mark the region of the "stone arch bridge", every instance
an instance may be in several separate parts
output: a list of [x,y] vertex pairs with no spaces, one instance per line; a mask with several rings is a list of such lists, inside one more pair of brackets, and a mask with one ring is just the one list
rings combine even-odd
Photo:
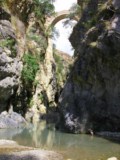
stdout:
[[[53,26],[55,26],[56,23],[63,19],[67,18],[67,16],[71,13],[70,10],[63,10],[59,12],[58,12],[53,16],[48,17],[46,20],[45,26],[46,32],[47,30],[50,36],[52,31],[53,30],[51,30]],[[53,47],[52,40],[49,36],[48,41],[48,46],[46,52],[46,58],[45,56],[46,60],[51,58],[53,61]],[[77,21],[80,19],[76,16],[75,16],[71,19]]]
[[[48,29],[52,27],[53,25],[54,27],[56,23],[63,19],[68,18],[67,16],[71,13],[69,10],[63,10],[59,12],[55,12],[57,13],[53,16],[47,18],[46,21],[45,25],[46,29]],[[78,21],[78,17],[76,16],[75,15],[72,19],[76,21]]]

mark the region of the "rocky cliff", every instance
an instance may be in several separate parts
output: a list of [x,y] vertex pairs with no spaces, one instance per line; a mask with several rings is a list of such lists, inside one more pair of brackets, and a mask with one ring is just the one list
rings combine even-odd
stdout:
[[120,119],[120,44],[120,4],[119,0],[104,1],[105,3],[97,0],[95,4],[91,0],[86,6],[84,10],[80,20],[77,25],[76,25],[70,38],[70,40],[75,50],[76,62],[75,60],[74,66],[68,80],[60,97],[59,102],[59,108],[61,113],[61,117],[59,125],[57,127],[64,129],[68,132],[77,133],[103,131],[111,131],[115,132],[120,131],[120,125],[119,127]]
[[20,81],[22,67],[22,63],[20,59],[17,56],[17,46],[15,33],[10,22],[10,15],[7,13],[1,8],[0,9],[0,112],[6,109],[10,109],[9,108],[11,102],[11,98],[14,93],[17,89],[19,85]]
[[[33,1],[26,0],[24,1],[18,1],[14,0],[12,1],[7,0],[3,1],[0,1],[1,6],[0,11],[0,112],[13,108],[13,110],[20,113],[25,116],[27,120],[31,120],[35,119],[39,121],[40,115],[47,114],[49,110],[56,110],[57,103],[58,101],[58,97],[63,87],[68,74],[66,74],[69,70],[69,64],[68,60],[64,60],[65,55],[64,57],[58,55],[54,56],[53,51],[51,40],[49,37],[50,33],[46,32],[45,23],[46,17],[54,13],[54,9],[50,2],[45,1],[44,3],[39,3],[37,0]],[[63,66],[63,61],[67,63]]]

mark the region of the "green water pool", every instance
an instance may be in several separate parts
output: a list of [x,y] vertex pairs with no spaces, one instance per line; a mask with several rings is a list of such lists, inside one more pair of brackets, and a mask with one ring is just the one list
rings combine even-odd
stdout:
[[51,150],[56,151],[60,153],[64,156],[65,159],[78,160],[105,160],[110,157],[116,156],[119,160],[120,158],[120,144],[116,142],[116,143],[112,141],[102,138],[94,136],[77,134],[78,135],[73,134],[61,133],[63,132],[56,131],[53,125],[47,125],[44,121],[33,125],[29,125],[25,128],[13,129],[1,129],[0,132],[0,139],[5,139],[14,140],[18,142],[19,144],[27,146],[35,147],[37,148]]

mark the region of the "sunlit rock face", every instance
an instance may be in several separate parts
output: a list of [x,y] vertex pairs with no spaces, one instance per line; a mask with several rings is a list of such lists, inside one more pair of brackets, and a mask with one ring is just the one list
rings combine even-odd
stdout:
[[[120,30],[120,15],[119,8],[120,10],[119,0],[114,0],[108,3],[107,2],[105,9],[101,10],[97,17],[96,22],[92,25],[88,31],[85,31],[84,27],[80,20],[76,27],[74,28],[73,33],[70,39],[72,43],[75,48],[75,53],[77,58],[70,76],[68,82],[67,82],[59,100],[59,107],[61,114],[61,118],[60,122],[57,127],[64,129],[68,132],[77,133],[86,132],[90,133],[92,130],[93,132],[100,131],[120,131],[120,125],[119,127],[120,119],[120,44],[120,36],[119,38]],[[80,36],[81,30],[81,26],[84,31],[83,37]],[[112,10],[108,8],[112,8],[113,12]],[[74,30],[77,29],[77,31]]]

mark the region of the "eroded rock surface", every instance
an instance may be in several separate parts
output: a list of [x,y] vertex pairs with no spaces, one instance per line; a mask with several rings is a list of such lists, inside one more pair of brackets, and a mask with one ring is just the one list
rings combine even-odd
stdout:
[[4,19],[0,19],[0,112],[8,108],[9,108],[11,96],[13,95],[15,90],[17,89],[20,82],[20,78],[22,69],[22,63],[19,58],[15,57],[17,56],[17,49],[16,38],[14,32],[14,31],[11,24],[9,20],[7,20],[2,17]]
[[[106,8],[100,11],[98,18],[95,23],[87,32],[83,27],[81,19],[75,28],[71,37],[71,41],[76,50],[75,51],[76,57],[76,61],[72,72],[67,83],[66,84],[64,89],[59,100],[59,107],[61,114],[61,118],[60,122],[65,130],[69,132],[75,133],[95,131],[105,131],[120,132],[120,125],[119,127],[120,120],[120,60],[120,19],[120,15],[119,8],[120,10],[119,0],[114,0],[105,4]],[[84,29],[84,35],[82,38],[80,34],[82,29]],[[91,19],[92,22],[92,16]]]

